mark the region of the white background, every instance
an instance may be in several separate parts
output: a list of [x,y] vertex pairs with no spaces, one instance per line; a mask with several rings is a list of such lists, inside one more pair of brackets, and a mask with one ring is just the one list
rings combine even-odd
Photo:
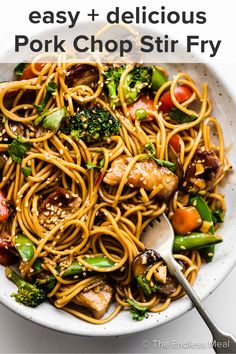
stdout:
[[[207,354],[213,353],[212,348],[200,349],[182,348],[173,350],[173,348],[165,349],[154,347],[158,340],[167,344],[175,341],[184,345],[189,342],[195,344],[202,343],[206,346],[211,340],[210,334],[197,312],[193,310],[180,318],[175,320],[170,323],[149,331],[130,336],[115,338],[89,338],[67,335],[46,329],[27,321],[0,305],[0,352],[3,353],[143,353],[202,353]],[[236,268],[235,268],[221,286],[204,302],[207,308],[221,327],[226,330],[236,335],[236,305],[235,296],[236,288],[235,284],[236,274]]]

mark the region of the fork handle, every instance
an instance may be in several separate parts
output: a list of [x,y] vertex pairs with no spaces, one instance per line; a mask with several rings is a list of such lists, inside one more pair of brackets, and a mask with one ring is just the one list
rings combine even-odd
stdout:
[[207,325],[212,334],[213,338],[213,348],[216,353],[236,353],[236,338],[232,335],[221,330],[209,314],[206,309],[203,305],[195,292],[182,272],[177,261],[176,261],[172,255],[168,256],[164,258],[170,273],[175,276],[189,297],[199,313]]

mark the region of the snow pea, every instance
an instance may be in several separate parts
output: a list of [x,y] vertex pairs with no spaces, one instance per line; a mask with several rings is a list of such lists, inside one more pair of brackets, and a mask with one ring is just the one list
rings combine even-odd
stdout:
[[201,233],[200,233],[195,232],[185,236],[176,235],[175,238],[174,242],[173,251],[176,252],[187,250],[194,250],[199,249],[219,243],[223,241],[221,237],[216,235]]
[[[104,256],[96,256],[94,257],[86,258],[85,260],[88,264],[94,266],[92,267],[105,268],[110,268],[114,266],[116,264],[108,258]],[[77,261],[75,261],[63,272],[62,277],[67,277],[76,275],[80,275],[84,273],[84,265],[83,265]]]
[[17,234],[16,237],[16,248],[20,255],[23,261],[30,261],[34,254],[35,250],[35,246],[34,244],[29,238],[22,234]]

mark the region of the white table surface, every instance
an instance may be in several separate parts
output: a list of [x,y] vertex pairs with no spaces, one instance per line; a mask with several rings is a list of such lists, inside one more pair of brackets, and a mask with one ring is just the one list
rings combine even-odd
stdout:
[[[0,353],[174,353],[213,353],[212,349],[208,347],[211,340],[210,333],[195,310],[189,312],[183,316],[163,326],[149,331],[126,337],[94,338],[82,337],[67,335],[38,326],[23,319],[9,310],[0,305]],[[236,267],[227,278],[205,302],[206,306],[223,329],[236,335],[236,303],[235,299],[236,285]]]

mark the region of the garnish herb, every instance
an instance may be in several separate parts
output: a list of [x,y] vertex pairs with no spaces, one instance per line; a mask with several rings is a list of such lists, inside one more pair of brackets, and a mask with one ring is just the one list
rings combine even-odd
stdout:
[[22,75],[25,68],[28,64],[26,63],[20,63],[15,67],[14,72],[17,78],[18,78]]
[[17,138],[13,140],[13,142],[9,145],[8,150],[9,155],[12,157],[13,161],[18,162],[16,163],[21,163],[25,155],[30,149],[32,145],[30,142],[24,142],[23,138],[20,136],[17,137]]
[[[148,154],[147,158],[151,159],[157,163],[159,165],[168,168],[170,171],[174,172],[176,169],[176,165],[173,163],[169,161],[165,160],[163,160],[155,158],[156,150],[154,146],[154,145],[150,142],[144,146],[144,149]],[[141,160],[143,160],[142,158]]]
[[135,320],[140,321],[148,317],[147,308],[148,307],[143,307],[137,304],[134,300],[130,299],[128,299],[127,302],[131,305],[130,312],[132,316],[132,319]]
[[32,168],[27,166],[23,166],[21,170],[24,176],[27,177],[31,175],[32,175]]
[[149,154],[153,156],[155,156],[156,152],[156,150],[153,144],[153,143],[150,142],[148,143],[144,146],[144,150]]
[[51,97],[54,92],[56,91],[57,87],[56,83],[54,82],[50,82],[50,83],[46,85],[46,92],[45,96],[43,100],[40,104],[36,104],[35,107],[40,115],[41,115],[45,108],[47,103]]
[[86,164],[86,168],[89,170],[96,169],[100,170],[100,167],[93,163],[94,162],[89,162],[87,163]]
[[197,117],[194,115],[189,115],[183,112],[177,108],[172,108],[169,113],[169,117],[173,120],[180,124],[192,122],[192,121],[196,120]]

